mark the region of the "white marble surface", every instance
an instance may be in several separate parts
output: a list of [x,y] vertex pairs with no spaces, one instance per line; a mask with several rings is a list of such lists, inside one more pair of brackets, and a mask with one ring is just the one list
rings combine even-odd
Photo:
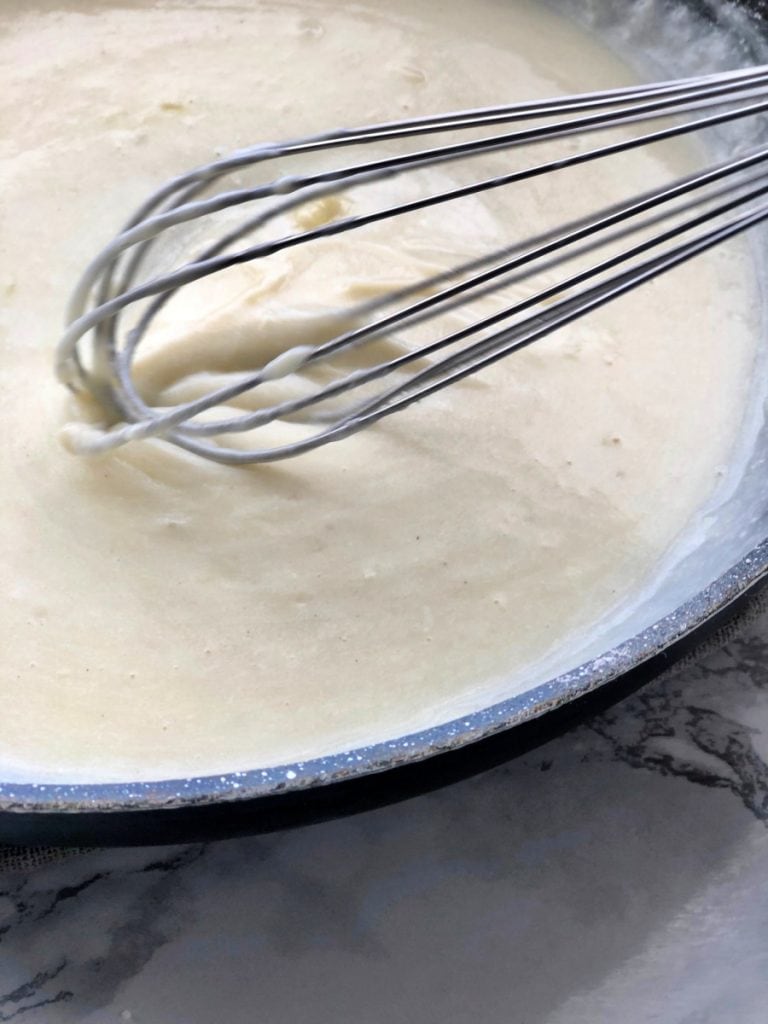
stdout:
[[0,874],[0,1020],[34,1024],[400,1024],[767,1024],[768,1003],[768,614],[723,648],[657,682],[609,713],[519,761],[444,791],[359,817],[278,835],[184,847],[89,853],[26,875]]

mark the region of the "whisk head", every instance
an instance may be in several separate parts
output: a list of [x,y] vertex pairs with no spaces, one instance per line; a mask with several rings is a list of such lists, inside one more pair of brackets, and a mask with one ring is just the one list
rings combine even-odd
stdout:
[[[748,135],[754,143],[727,160],[532,236],[511,239],[480,254],[325,315],[321,338],[309,341],[297,317],[296,334],[262,357],[256,350],[249,370],[212,377],[201,393],[174,400],[172,388],[159,395],[142,386],[139,356],[149,346],[166,307],[185,288],[231,269],[347,233],[353,253],[357,231],[387,221],[396,237],[399,217],[434,209],[675,138],[762,116],[768,111],[768,68],[761,67],[691,79],[370,126],[239,151],[173,180],[153,194],[87,269],[71,301],[68,327],[57,348],[57,374],[72,390],[90,395],[98,403],[100,422],[67,425],[62,438],[73,451],[95,454],[141,439],[156,438],[218,462],[241,465],[291,457],[349,435],[492,364],[768,217],[768,148],[762,147],[753,120]],[[416,184],[407,197],[350,213],[343,200],[351,189],[408,177]],[[470,169],[461,178],[436,191],[418,192],[422,170],[458,166]],[[478,158],[495,154],[516,156],[506,172],[477,177]],[[236,405],[242,396],[266,393],[278,379],[297,386],[244,410]],[[268,445],[260,441],[272,424],[300,423],[299,434]],[[543,143],[563,143],[562,152],[521,163],[519,158]],[[417,340],[381,351],[380,340],[404,335]],[[297,230],[281,231],[288,215],[301,209]],[[357,155],[344,165],[330,164],[340,151]],[[238,179],[246,171],[260,176],[245,188]],[[482,303],[489,295],[505,297],[491,310]],[[299,161],[299,173],[283,173],[288,160]],[[352,367],[349,352],[365,354]],[[625,128],[618,138],[601,133]]]

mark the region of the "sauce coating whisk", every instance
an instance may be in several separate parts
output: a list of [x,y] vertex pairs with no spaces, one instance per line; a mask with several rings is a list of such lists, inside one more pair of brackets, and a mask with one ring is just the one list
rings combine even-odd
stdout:
[[[71,300],[67,330],[57,347],[56,368],[60,380],[75,391],[89,393],[104,411],[105,426],[70,424],[64,430],[65,445],[81,454],[98,454],[146,438],[158,438],[209,459],[232,465],[281,460],[345,437],[494,363],[768,218],[768,148],[754,143],[722,162],[538,236],[521,240],[367,304],[367,321],[318,345],[296,344],[252,372],[241,373],[201,397],[174,405],[153,405],[142,395],[133,373],[136,353],[165,304],[183,287],[221,271],[297,246],[646,146],[768,113],[768,65],[682,80],[374,125],[243,150],[176,178],[155,192],[87,269]],[[337,219],[274,239],[247,238],[302,204],[342,193],[344,189],[476,157],[645,123],[657,123],[587,149],[566,148],[562,155],[401,203]],[[436,320],[451,310],[522,280],[535,280],[546,269],[548,282],[500,309],[373,365],[333,368],[334,356],[416,324]],[[249,168],[267,169],[272,161],[448,133],[451,141],[292,175],[283,175],[248,188],[225,188],[227,178]],[[153,274],[146,269],[169,230],[246,205],[250,212],[195,255],[167,272]],[[234,412],[226,404],[267,382],[311,370],[322,363],[334,369],[334,375],[290,398],[256,410]],[[291,443],[259,447],[258,429],[281,419],[311,424],[308,434]],[[551,272],[574,257],[600,249],[597,260],[551,282]],[[249,447],[231,445],[225,435],[248,434]],[[756,120],[744,136],[759,141]],[[338,398],[352,394],[353,404],[339,408]],[[132,306],[135,322],[125,323]]]

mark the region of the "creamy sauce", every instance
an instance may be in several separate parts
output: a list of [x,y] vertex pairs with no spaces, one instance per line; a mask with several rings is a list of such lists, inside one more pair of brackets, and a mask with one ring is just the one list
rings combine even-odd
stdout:
[[[82,416],[52,375],[52,357],[69,291],[85,263],[151,189],[173,174],[241,146],[339,126],[619,85],[634,80],[631,71],[594,38],[525,0],[314,2],[39,2],[0,0],[0,430],[0,593],[0,691],[4,704],[0,778],[135,779],[234,770],[308,758],[412,732],[522,690],[553,665],[566,665],[569,642],[636,592],[715,488],[737,436],[756,339],[746,258],[739,246],[715,252],[493,369],[354,438],[286,464],[238,470],[206,463],[156,442],[142,442],[92,461],[69,456],[56,438],[63,423]],[[691,165],[697,152],[680,144],[416,217],[310,251],[294,250],[194,288],[169,314],[141,366],[142,381],[154,394],[185,398],[201,386],[194,374],[224,374],[327,336],[338,309],[594,208],[648,188]],[[307,227],[339,212],[309,207],[295,212],[296,225]],[[432,184],[451,183],[467,171],[435,170]],[[374,355],[398,349],[398,338],[387,338]],[[483,166],[491,173],[505,162],[497,154]],[[382,184],[399,200],[406,184]]]

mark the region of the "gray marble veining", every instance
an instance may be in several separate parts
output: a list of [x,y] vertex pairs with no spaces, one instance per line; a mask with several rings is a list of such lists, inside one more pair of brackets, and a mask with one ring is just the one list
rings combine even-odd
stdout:
[[0,1020],[34,1024],[381,1024],[395,1022],[430,1024],[763,1024],[768,1020],[768,613],[723,648],[671,673],[614,709],[525,758],[443,791],[358,817],[283,834],[188,847],[93,852],[29,873],[0,875]]

